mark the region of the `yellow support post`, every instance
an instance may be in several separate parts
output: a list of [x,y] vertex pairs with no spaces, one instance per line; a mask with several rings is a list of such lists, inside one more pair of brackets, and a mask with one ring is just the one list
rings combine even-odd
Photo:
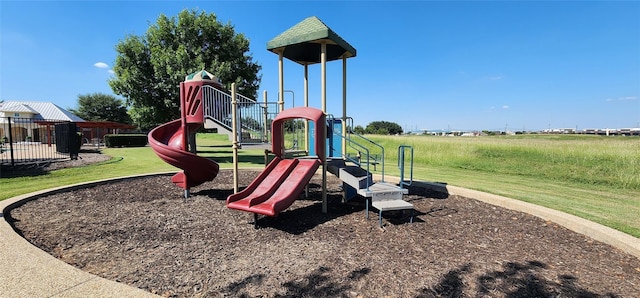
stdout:
[[[304,105],[305,107],[309,107],[308,85],[308,65],[306,62],[304,65],[304,92]],[[310,151],[309,140],[309,121],[305,119],[304,125],[305,123],[304,130],[305,150],[307,153],[307,155]]]
[[267,124],[268,122],[268,108],[267,91],[265,90],[263,91],[264,109],[264,122],[263,143],[267,143],[269,141],[269,137],[268,132],[269,134],[269,128]]
[[232,101],[231,99],[232,109],[232,128],[233,140],[232,144],[233,158],[233,175],[234,193],[238,193],[239,189],[238,157],[238,149],[239,147],[237,127],[237,105],[236,84],[232,82],[231,89],[231,93]]
[[[321,45],[321,87],[322,109],[323,112],[326,116],[326,73],[327,51],[326,44],[324,41]],[[325,152],[324,157],[322,175],[322,213],[328,213],[327,187],[327,152]],[[316,127],[316,133],[321,133],[323,139],[326,143],[326,133],[327,131],[325,127]],[[325,126],[326,124],[321,125]]]
[[347,142],[346,138],[347,130],[346,124],[347,116],[347,62],[347,58],[344,54],[342,58],[343,64],[343,98],[342,109],[343,107],[342,122],[342,150],[341,154],[346,157]]
[[279,110],[281,113],[284,109],[284,74],[283,51],[282,49],[279,53],[279,62],[278,66],[279,76],[279,87],[278,98]]

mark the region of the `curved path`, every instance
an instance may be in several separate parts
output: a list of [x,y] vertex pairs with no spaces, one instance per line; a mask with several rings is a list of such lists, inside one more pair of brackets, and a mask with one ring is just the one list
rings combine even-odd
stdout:
[[[90,274],[61,261],[32,245],[14,231],[4,216],[5,212],[25,202],[48,194],[110,181],[114,181],[131,178],[130,177],[90,182],[40,191],[0,201],[0,264],[4,264],[0,283],[0,293],[5,297],[159,297],[146,291]],[[554,222],[567,228],[618,248],[640,259],[640,239],[618,231],[581,218],[551,209],[504,197],[447,185],[424,182],[413,182],[431,189],[445,193],[471,198],[505,208],[523,212]],[[388,182],[397,182],[397,178],[387,176]]]

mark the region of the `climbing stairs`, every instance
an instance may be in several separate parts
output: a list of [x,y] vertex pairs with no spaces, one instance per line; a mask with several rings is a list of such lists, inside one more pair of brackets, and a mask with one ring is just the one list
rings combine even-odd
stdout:
[[327,171],[333,174],[342,180],[346,184],[357,190],[361,189],[365,189],[373,184],[372,174],[359,166],[353,163],[346,161],[341,158],[327,158]]
[[396,210],[412,210],[411,223],[413,220],[413,204],[406,202],[403,198],[404,194],[408,194],[408,190],[394,184],[385,182],[375,182],[372,177],[372,173],[352,162],[339,158],[327,159],[327,171],[335,175],[343,181],[343,190],[345,193],[345,201],[357,195],[363,196],[366,200],[366,213],[368,219],[369,199],[371,202],[371,206],[378,210],[378,216],[379,226],[382,227],[382,212]]

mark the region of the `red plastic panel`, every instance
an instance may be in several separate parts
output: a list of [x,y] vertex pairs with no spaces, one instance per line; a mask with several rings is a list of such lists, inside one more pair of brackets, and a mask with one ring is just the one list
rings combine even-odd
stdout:
[[[287,120],[302,118],[312,121],[319,132],[321,127],[326,127],[325,114],[319,109],[308,107],[296,107],[282,111],[272,122],[272,151],[276,156],[280,157],[284,156],[284,140],[283,123]],[[325,156],[325,143],[326,141],[320,133],[316,133],[314,142],[315,150],[320,160],[324,162]]]
[[204,108],[203,91],[202,93],[203,86],[211,86],[217,89],[221,89],[221,86],[210,82],[202,81],[189,81],[180,83],[180,92],[181,114],[186,120],[187,123],[204,123]]
[[202,101],[202,94],[201,87],[205,84],[201,81],[193,81],[191,82],[184,82],[180,83],[180,91],[181,113],[182,117],[185,118],[187,123],[204,123],[204,117]]

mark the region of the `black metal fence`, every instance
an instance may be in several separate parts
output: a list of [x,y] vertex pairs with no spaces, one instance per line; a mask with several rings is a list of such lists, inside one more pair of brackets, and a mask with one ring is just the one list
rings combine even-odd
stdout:
[[0,165],[12,167],[18,165],[52,162],[50,161],[69,159],[77,159],[81,143],[75,123],[66,121],[50,120],[43,120],[28,118],[2,117],[0,120]]

